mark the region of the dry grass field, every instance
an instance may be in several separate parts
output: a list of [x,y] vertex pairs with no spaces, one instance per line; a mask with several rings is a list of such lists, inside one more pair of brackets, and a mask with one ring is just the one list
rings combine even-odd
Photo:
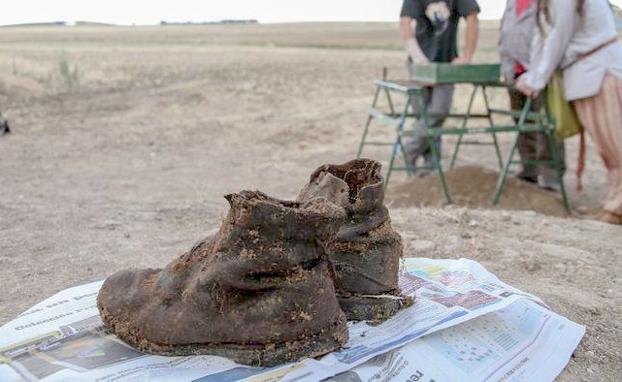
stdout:
[[[405,56],[398,41],[395,23],[324,24],[300,24],[219,26],[0,28],[0,109],[12,122],[13,133],[0,139],[0,325],[36,302],[76,282],[103,277],[125,266],[161,266],[218,226],[227,209],[222,194],[255,188],[282,198],[292,198],[319,164],[343,161],[354,157],[373,91],[373,82],[386,66],[392,78],[405,77]],[[474,258],[511,284],[542,297],[555,310],[588,327],[588,333],[560,381],[616,380],[622,373],[622,297],[620,291],[622,268],[622,229],[594,222],[548,217],[531,212],[477,211],[453,207],[445,209],[399,208],[391,212],[407,243],[423,239],[436,243],[427,253],[408,253],[431,257]],[[584,194],[571,193],[572,205],[579,210],[596,207],[605,185],[605,174],[593,146],[589,146]],[[496,24],[484,22],[477,62],[496,62]],[[495,158],[489,148],[467,147],[461,156],[461,164],[495,167]],[[568,142],[569,188],[573,189],[577,142]],[[459,88],[454,108],[465,107],[468,88]],[[369,150],[365,155],[387,162],[387,149]],[[504,93],[494,93],[492,102],[499,107],[508,104]],[[391,131],[378,128],[378,135],[390,138]],[[507,151],[511,137],[502,137],[503,150]],[[399,174],[394,181],[403,182],[407,178]]]

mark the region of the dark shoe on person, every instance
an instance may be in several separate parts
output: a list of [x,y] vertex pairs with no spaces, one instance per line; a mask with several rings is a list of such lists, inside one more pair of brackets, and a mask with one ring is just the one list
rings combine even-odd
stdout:
[[347,216],[343,225],[332,242],[327,244],[327,252],[335,273],[335,286],[341,306],[349,320],[382,320],[391,316],[401,309],[413,303],[411,299],[401,295],[398,283],[399,263],[403,253],[401,237],[391,226],[388,210],[383,204],[384,198],[384,188],[383,179],[380,174],[381,166],[378,162],[365,159],[359,159],[340,165],[323,165],[311,175],[310,181],[299,194],[298,201],[303,202],[310,201],[316,198],[324,198],[345,208]]
[[533,184],[538,184],[538,177],[537,175],[533,175],[522,172],[517,175],[517,178],[523,181]]
[[273,199],[259,192],[244,192],[226,196],[231,208],[217,235],[203,241],[162,269],[125,270],[112,275],[105,281],[97,298],[97,304],[104,324],[122,339],[139,350],[154,354],[175,356],[207,354],[227,357],[239,363],[254,366],[269,366],[321,355],[340,348],[348,339],[346,318],[339,306],[324,245],[332,240],[346,216],[342,208],[323,199],[315,199],[305,203],[287,202]]

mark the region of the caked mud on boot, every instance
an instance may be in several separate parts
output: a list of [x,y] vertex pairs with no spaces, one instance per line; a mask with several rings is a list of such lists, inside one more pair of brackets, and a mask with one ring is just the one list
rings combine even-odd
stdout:
[[412,299],[401,295],[398,285],[399,266],[403,251],[401,236],[391,227],[388,209],[383,205],[384,197],[384,187],[380,163],[371,160],[359,159],[340,165],[324,165],[317,169],[311,176],[309,184],[302,190],[298,198],[300,202],[309,201],[315,198],[325,198],[343,207],[347,215],[345,222],[332,242],[327,244],[327,251],[334,270],[335,285],[340,303],[349,320],[382,320],[391,316],[401,309],[412,304]]
[[163,355],[191,355],[206,354],[227,357],[239,363],[255,366],[269,366],[324,354],[339,348],[348,340],[346,318],[339,306],[323,244],[329,242],[342,224],[345,214],[342,208],[323,199],[300,203],[278,201],[258,192],[243,192],[227,196],[231,208],[217,235],[198,243],[192,250],[178,258],[163,269],[127,270],[114,274],[105,281],[97,300],[101,316],[106,326],[126,342],[142,351]]

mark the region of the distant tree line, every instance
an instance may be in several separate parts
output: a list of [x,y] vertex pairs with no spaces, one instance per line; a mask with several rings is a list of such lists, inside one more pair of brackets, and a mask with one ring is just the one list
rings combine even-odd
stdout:
[[175,22],[161,21],[159,25],[212,25],[235,24],[259,24],[258,20],[254,19],[224,19],[226,20],[214,21],[192,22],[191,21],[183,22]]
[[47,22],[31,23],[13,24],[3,25],[1,26],[8,27],[29,27],[50,26],[67,26],[67,23],[63,21],[57,21],[53,22]]

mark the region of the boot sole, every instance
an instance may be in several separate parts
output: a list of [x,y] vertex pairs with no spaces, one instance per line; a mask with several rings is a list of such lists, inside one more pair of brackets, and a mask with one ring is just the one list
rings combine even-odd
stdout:
[[139,339],[127,334],[125,330],[114,330],[115,334],[126,343],[142,352],[155,355],[168,356],[185,356],[210,355],[223,357],[234,361],[240,364],[256,367],[269,367],[296,361],[306,358],[314,358],[341,348],[348,341],[348,328],[345,320],[338,320],[332,324],[330,328],[321,331],[308,338],[281,343],[267,344],[250,344],[246,345],[234,344],[200,344],[178,345],[165,345],[152,342],[146,339]]
[[338,296],[338,300],[341,308],[346,314],[348,321],[384,321],[396,314],[399,311],[413,305],[414,301],[412,298],[402,295],[387,297],[378,296],[376,297],[355,296]]

